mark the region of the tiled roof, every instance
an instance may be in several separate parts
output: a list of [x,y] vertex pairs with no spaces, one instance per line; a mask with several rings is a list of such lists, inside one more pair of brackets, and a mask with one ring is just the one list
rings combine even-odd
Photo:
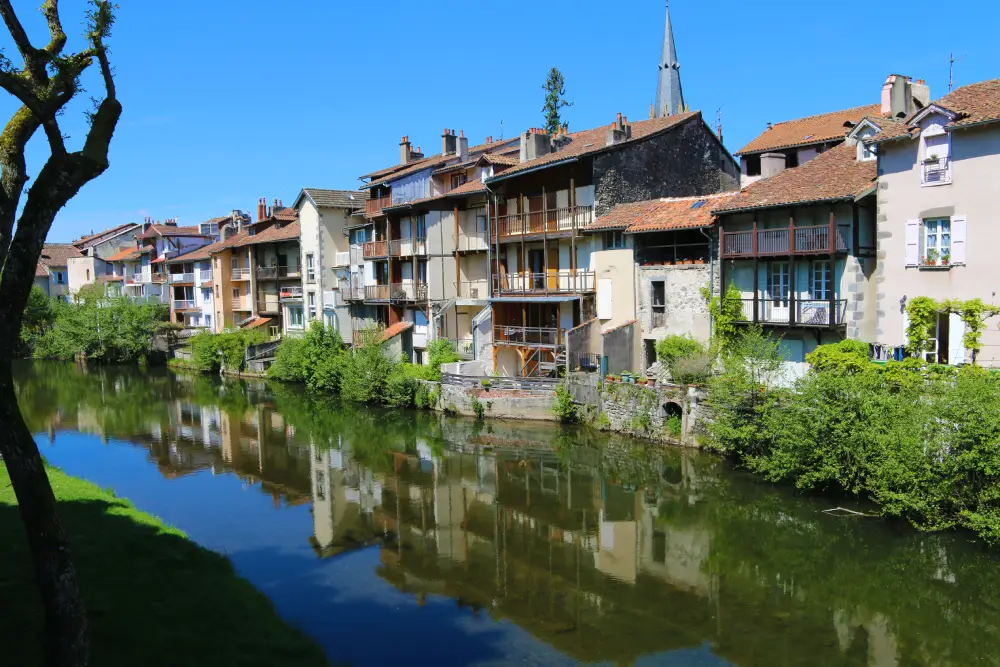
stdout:
[[878,143],[913,136],[916,132],[915,128],[910,128],[905,120],[882,117],[866,117],[862,120],[868,120],[879,128],[878,132],[865,140],[866,144]]
[[182,255],[175,256],[166,262],[168,264],[183,262],[200,261],[208,260],[214,252],[220,250],[225,246],[225,242],[219,241],[191,251]]
[[[395,180],[430,168],[442,166],[457,158],[453,152],[449,154],[438,154],[419,160],[391,173],[379,178],[374,178],[363,188],[368,188]],[[508,139],[490,143],[486,143],[471,147],[469,151],[469,156],[477,156],[481,153],[495,151],[514,145],[520,139]]]
[[365,202],[368,198],[368,191],[362,192],[347,190],[330,190],[314,188],[304,188],[302,193],[308,196],[318,207],[354,209],[363,207]]
[[84,255],[72,244],[44,244],[40,258],[36,267],[35,277],[43,277],[48,275],[48,269],[51,267],[66,267],[68,258],[82,257]]
[[150,226],[144,234],[142,238],[151,238],[156,235],[165,236],[202,236],[200,226],[183,226],[155,224]]
[[383,342],[387,341],[399,335],[413,326],[413,322],[403,321],[392,325],[386,328],[383,334],[382,339]]
[[450,198],[459,197],[488,191],[482,181],[475,179],[467,182],[447,192],[429,197],[422,198],[384,208],[383,211],[402,210],[430,202]]
[[277,220],[289,222],[297,221],[298,217],[297,211],[293,208],[289,208],[285,207],[272,211],[271,217]]
[[[568,140],[553,152],[525,162],[519,162],[499,175],[504,177],[525,170],[601,151],[606,149],[607,133],[611,124],[596,128],[568,134]],[[701,112],[695,111],[660,118],[631,122],[632,138],[613,146],[615,148],[628,145],[634,142],[678,126],[690,120],[701,117]]]
[[771,177],[755,182],[720,206],[714,207],[713,212],[729,212],[748,209],[768,208],[789,205],[854,199],[873,186],[877,178],[877,165],[875,160],[857,161],[857,147],[844,143],[825,152],[794,169],[786,169]]
[[126,261],[137,259],[141,256],[143,250],[133,247],[125,248],[107,258],[105,261],[109,262]]
[[629,233],[637,233],[712,226],[717,221],[711,210],[722,206],[738,193],[731,192],[704,196],[660,199],[643,201],[616,206],[613,210],[597,219],[587,227],[585,231],[623,230]]
[[874,104],[777,123],[734,154],[737,156],[799,146],[804,146],[844,138],[851,128],[865,116],[880,116],[881,104]]
[[514,166],[519,164],[519,158],[517,154],[494,153],[487,153],[482,156],[482,159],[489,163],[507,166]]
[[271,322],[272,318],[266,317],[258,317],[253,320],[246,324],[242,327],[252,329],[261,327]]
[[140,226],[135,223],[126,223],[97,233],[93,233],[75,240],[72,244],[78,248],[85,249],[98,244],[105,240],[127,232]]
[[[947,129],[956,129],[991,122],[1000,121],[1000,79],[993,79],[958,88],[942,98],[933,102],[933,105],[957,114],[957,118],[946,126]],[[912,124],[912,120],[920,111],[910,117],[910,123],[897,122],[889,127],[883,127],[881,131],[866,143],[878,143],[916,136],[919,132],[919,128]]]
[[299,239],[300,235],[300,226],[297,221],[282,227],[274,226],[268,228],[253,235],[248,235],[244,237],[237,243],[228,247],[239,247]]

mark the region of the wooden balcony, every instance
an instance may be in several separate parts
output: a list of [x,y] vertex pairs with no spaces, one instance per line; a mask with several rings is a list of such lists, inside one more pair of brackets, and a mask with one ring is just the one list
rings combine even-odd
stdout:
[[493,341],[494,345],[557,348],[563,345],[563,330],[559,328],[529,327],[499,324],[494,326],[494,334]]
[[382,209],[392,205],[391,194],[377,199],[370,199],[366,201],[365,217],[376,217],[382,214]]
[[388,241],[384,240],[376,241],[365,242],[362,247],[362,255],[365,260],[374,259],[387,258],[389,253],[388,246]]
[[553,270],[542,273],[515,273],[499,276],[494,276],[494,288],[497,293],[507,295],[518,295],[535,296],[556,294],[579,293],[587,293],[594,292],[596,288],[596,280],[594,271],[572,270]]
[[395,239],[389,241],[389,256],[394,257],[401,257],[422,256],[427,254],[427,246],[425,238]]
[[249,298],[245,297],[235,297],[231,299],[231,309],[234,311],[244,311],[248,312],[251,310],[250,306],[250,302]]
[[559,235],[575,232],[589,225],[594,219],[594,209],[592,205],[568,207],[526,213],[505,215],[497,217],[497,229],[501,239],[526,236]]
[[390,285],[390,297],[392,301],[426,301],[428,290],[427,283],[410,282],[394,283]]
[[726,258],[743,258],[798,255],[826,255],[849,251],[850,229],[848,225],[830,225],[796,226],[728,232],[723,232],[722,243],[722,256]]
[[776,326],[819,328],[836,328],[846,324],[847,308],[847,299],[804,299],[791,296],[787,299],[757,298],[748,298],[740,299],[742,314],[740,322]]
[[391,286],[387,284],[377,284],[375,285],[366,285],[364,288],[364,299],[372,301],[390,301],[390,292]]

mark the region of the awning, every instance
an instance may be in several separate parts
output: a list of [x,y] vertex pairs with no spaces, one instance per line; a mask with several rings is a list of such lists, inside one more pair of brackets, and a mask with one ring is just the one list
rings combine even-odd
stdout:
[[560,296],[525,296],[495,297],[487,300],[491,303],[559,303],[580,300],[580,295],[562,295]]

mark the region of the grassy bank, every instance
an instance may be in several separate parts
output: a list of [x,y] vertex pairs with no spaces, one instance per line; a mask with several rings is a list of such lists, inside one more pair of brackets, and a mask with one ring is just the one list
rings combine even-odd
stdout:
[[[234,572],[229,560],[192,542],[181,532],[90,483],[49,468],[49,476],[60,504],[60,514],[72,538],[73,552],[91,623],[92,664],[97,666],[170,665],[325,665],[326,661],[320,647],[281,620],[266,597]],[[6,664],[29,667],[42,664],[42,608],[35,588],[26,542],[6,468],[0,462],[0,535],[4,536],[0,557],[0,639]]]

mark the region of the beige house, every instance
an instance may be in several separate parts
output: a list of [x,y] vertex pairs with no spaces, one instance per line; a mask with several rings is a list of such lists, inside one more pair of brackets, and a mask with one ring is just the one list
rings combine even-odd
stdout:
[[[992,252],[1000,242],[997,214],[998,175],[1000,171],[1000,78],[958,88],[900,123],[871,118],[854,131],[860,137],[868,135],[858,152],[877,153],[879,180],[878,202],[877,341],[887,345],[904,345],[906,324],[905,304],[917,296],[967,300],[977,297],[996,305],[1000,266]],[[925,356],[932,361],[955,364],[970,360],[963,343],[964,325],[957,315],[941,315],[936,329],[934,347]],[[984,347],[976,361],[986,366],[1000,366],[1000,329],[991,321],[982,335]]]
[[81,253],[73,244],[44,244],[40,258],[36,268],[33,284],[43,290],[49,297],[67,301],[70,294],[69,270],[68,265],[73,259],[82,257]]

